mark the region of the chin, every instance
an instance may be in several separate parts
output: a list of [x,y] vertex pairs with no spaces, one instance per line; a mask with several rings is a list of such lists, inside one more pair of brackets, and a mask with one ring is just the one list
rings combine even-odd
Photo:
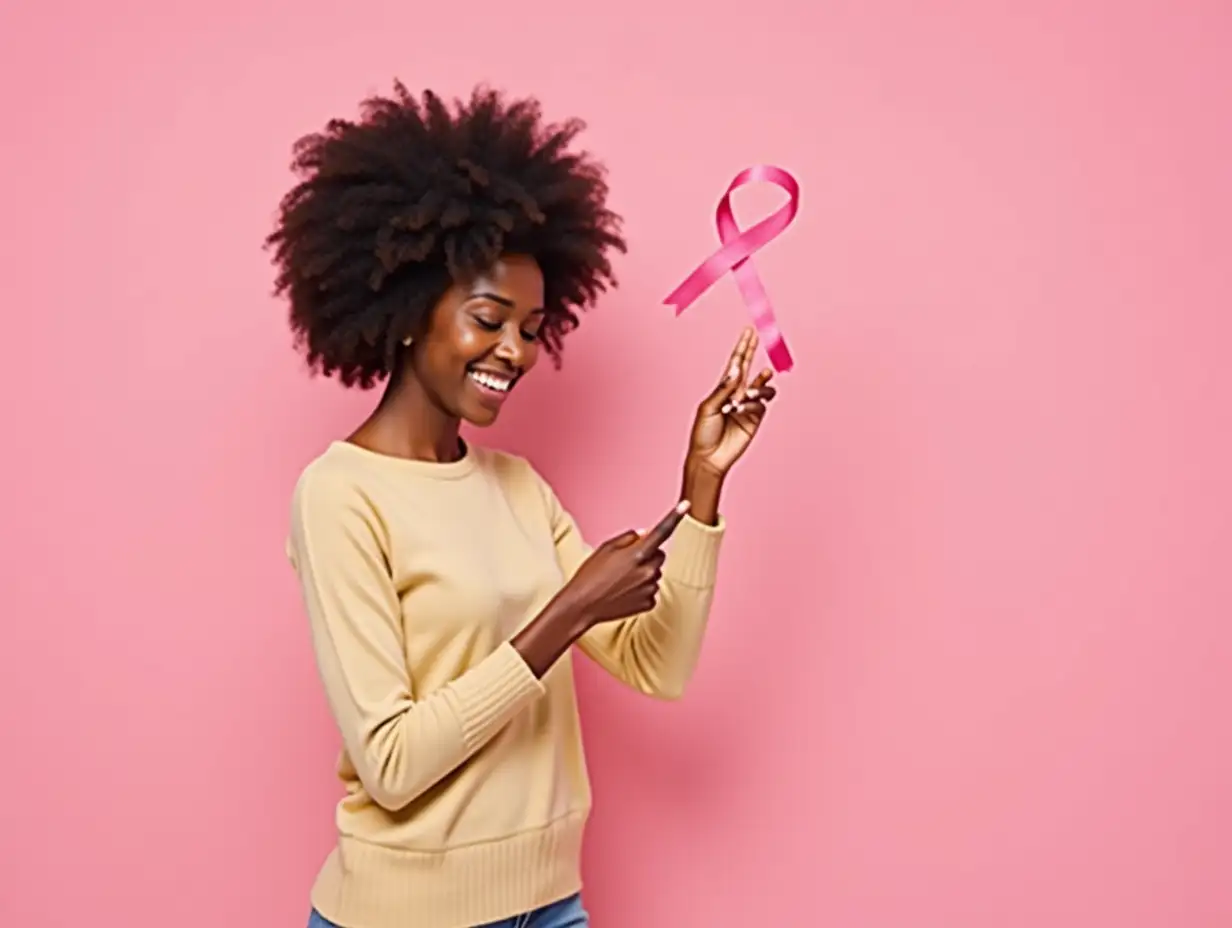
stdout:
[[478,428],[485,428],[493,425],[498,419],[500,415],[500,411],[483,408],[467,408],[461,413],[460,418],[469,425]]
[[459,417],[470,425],[482,428],[494,424],[501,414],[503,405],[508,399],[508,391],[499,393],[478,387],[468,378],[464,388],[456,397],[456,407],[460,413]]

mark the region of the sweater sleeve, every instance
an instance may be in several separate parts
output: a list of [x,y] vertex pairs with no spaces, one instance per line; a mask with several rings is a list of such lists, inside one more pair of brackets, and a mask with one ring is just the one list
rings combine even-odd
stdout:
[[[594,626],[577,642],[582,651],[614,677],[644,694],[663,699],[677,699],[683,694],[698,660],[710,612],[725,521],[720,517],[718,526],[709,526],[686,515],[666,546],[666,556],[656,604],[650,612]],[[539,478],[548,509],[557,557],[568,580],[592,551],[570,513],[564,508],[549,484]]]
[[446,685],[417,700],[405,656],[401,604],[389,571],[382,523],[362,492],[337,474],[305,472],[294,492],[288,554],[297,573],[310,625],[312,645],[328,703],[350,759],[365,790],[377,804],[393,812],[404,807],[469,758],[523,708],[542,694],[544,687],[509,642],[503,643],[484,659]]

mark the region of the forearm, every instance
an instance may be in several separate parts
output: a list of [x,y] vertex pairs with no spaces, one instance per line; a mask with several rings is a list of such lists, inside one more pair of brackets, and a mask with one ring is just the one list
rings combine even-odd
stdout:
[[369,697],[360,690],[323,635],[318,635],[318,657],[328,701],[360,780],[375,803],[392,811],[405,807],[462,764],[501,730],[515,715],[542,695],[543,686],[511,645],[504,644],[448,684],[415,700],[407,689],[390,683]]
[[[583,633],[588,624],[584,616],[559,597],[553,601],[504,646],[446,687],[419,701],[399,707],[387,724],[372,724],[361,746],[363,778],[370,793],[380,805],[395,810],[409,803],[465,761],[496,734],[517,712],[540,695],[543,685],[538,682]],[[527,680],[527,668],[534,680]]]
[[690,515],[699,522],[708,526],[718,525],[719,504],[725,476],[705,465],[691,461],[686,461],[682,481],[681,497],[690,503]]
[[586,617],[559,596],[551,601],[538,615],[511,639],[511,644],[537,678],[542,678],[559,659],[584,633],[589,625]]

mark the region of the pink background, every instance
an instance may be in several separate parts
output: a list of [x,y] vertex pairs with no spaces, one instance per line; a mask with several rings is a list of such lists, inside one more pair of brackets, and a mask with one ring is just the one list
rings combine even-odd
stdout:
[[[1225,3],[991,3],[621,2],[443,3],[43,2],[6,3],[0,24],[3,245],[4,641],[0,649],[0,921],[16,928],[301,926],[308,886],[332,838],[334,732],[316,678],[295,585],[282,553],[290,488],[302,464],[366,412],[373,398],[307,379],[290,347],[262,241],[287,183],[290,142],[393,80],[460,93],[478,78],[542,97],[551,116],[584,115],[588,143],[606,159],[634,252],[619,263],[624,286],[584,322],[558,375],[545,365],[488,440],[534,457],[594,539],[655,517],[673,497],[688,418],[744,320],[734,286],[725,281],[679,321],[659,302],[714,242],[710,211],[730,176],[753,161],[775,161],[799,175],[805,194],[797,225],[756,259],[799,360],[762,439],[734,476],[725,503],[731,526],[708,650],[685,702],[663,706],[630,694],[586,664],[580,681],[598,803],[587,846],[588,902],[599,928],[711,926],[1212,928],[1232,923],[1232,415],[1232,8]],[[763,190],[737,200],[746,223],[779,200]]]

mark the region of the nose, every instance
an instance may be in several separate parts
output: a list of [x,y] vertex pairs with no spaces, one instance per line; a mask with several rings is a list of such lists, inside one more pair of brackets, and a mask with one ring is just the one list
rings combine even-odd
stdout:
[[493,352],[494,356],[509,366],[513,372],[520,372],[526,367],[528,347],[517,326],[507,325],[503,329],[499,340]]

